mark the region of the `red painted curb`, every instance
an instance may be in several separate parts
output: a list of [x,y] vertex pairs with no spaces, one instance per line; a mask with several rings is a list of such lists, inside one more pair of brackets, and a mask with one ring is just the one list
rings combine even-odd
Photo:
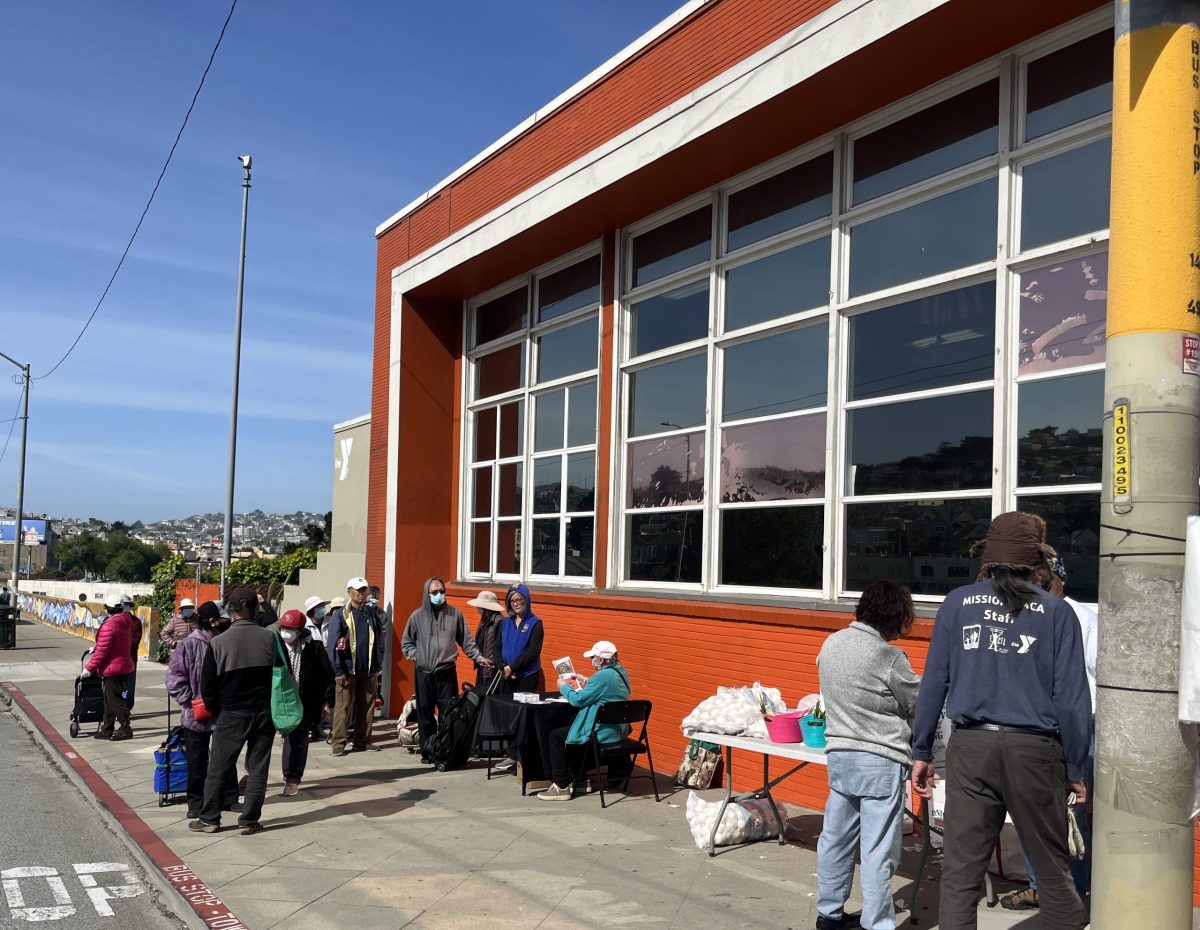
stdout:
[[250,930],[169,847],[83,758],[72,749],[71,745],[32,704],[24,693],[13,682],[0,682],[0,688],[20,707],[21,711],[70,768],[80,777],[102,807],[111,814],[184,902],[206,926],[216,930]]

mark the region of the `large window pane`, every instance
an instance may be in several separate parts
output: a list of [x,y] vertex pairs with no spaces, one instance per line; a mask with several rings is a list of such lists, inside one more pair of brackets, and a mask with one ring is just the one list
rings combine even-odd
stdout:
[[470,571],[475,573],[490,574],[491,570],[491,522],[486,522],[471,524],[471,551]]
[[532,574],[555,575],[559,574],[560,530],[560,521],[556,518],[547,520],[533,520],[531,534],[531,565],[530,570]]
[[771,420],[722,431],[721,468],[721,502],[789,500],[824,497],[826,417],[821,414],[781,420]]
[[992,80],[867,135],[855,141],[853,153],[854,170],[853,201],[859,203],[929,178],[997,152],[999,81]]
[[546,322],[596,303],[600,301],[601,256],[596,255],[567,268],[541,278],[538,283],[538,305],[537,322]]
[[856,226],[851,231],[850,292],[855,296],[995,258],[997,242],[997,181],[993,178]]
[[632,246],[633,283],[635,287],[709,260],[711,251],[711,206],[705,207],[660,226],[633,239]]
[[595,507],[595,474],[596,470],[595,453],[591,452],[569,454],[567,458],[567,500],[565,510],[569,512],[591,511]]
[[727,248],[731,251],[830,215],[832,210],[833,154],[829,153],[789,169],[729,196]]
[[1091,117],[1108,112],[1112,107],[1113,31],[1107,30],[1029,63],[1027,71],[1027,101],[1026,138],[1032,139]]
[[597,368],[598,348],[598,324],[595,317],[544,335],[538,339],[538,367],[537,381],[544,382]]
[[708,334],[709,306],[709,282],[705,279],[634,304],[631,309],[632,333],[632,354],[636,356],[671,346],[703,338]]
[[523,491],[522,476],[523,465],[519,462],[499,465],[498,516],[520,516],[522,507],[522,497]]
[[981,559],[969,556],[970,545],[986,534],[991,514],[991,499],[969,499],[855,504],[846,506],[846,590],[860,591],[874,581],[889,580],[908,586],[914,594],[943,595],[960,586],[972,583],[978,574]]
[[491,518],[492,484],[492,467],[485,467],[473,470],[472,474],[473,494],[473,501],[472,516],[479,518]]
[[1021,246],[1026,249],[1106,228],[1109,224],[1111,156],[1111,140],[1107,138],[1024,167],[1022,183]]
[[524,385],[525,352],[525,342],[517,344],[479,358],[476,367],[475,399],[492,396],[514,390]]
[[847,494],[856,495],[990,488],[992,484],[992,445],[993,425],[992,392],[987,390],[847,411]]
[[684,511],[629,515],[628,520],[628,579],[635,581],[700,583],[701,577],[704,515],[699,511]]
[[830,277],[830,239],[826,237],[729,270],[726,280],[725,301],[725,331],[731,331],[746,326],[828,304]]
[[588,445],[596,442],[596,401],[596,382],[590,381],[570,388],[568,392],[568,446]]
[[629,444],[629,486],[628,505],[635,507],[657,507],[701,503],[704,496],[705,439],[702,432]]
[[519,521],[502,521],[497,524],[497,549],[496,572],[503,574],[521,574],[521,529]]
[[537,397],[535,403],[534,444],[534,452],[547,451],[562,448],[564,432],[564,417],[565,391],[558,390]]
[[500,406],[500,458],[506,458],[524,454],[524,399]]
[[559,513],[561,508],[561,487],[562,465],[561,456],[533,460],[533,513]]
[[823,523],[824,508],[817,506],[780,508],[732,508],[721,511],[720,584],[762,587],[818,589],[822,586]]
[[1068,571],[1066,590],[1067,595],[1081,602],[1094,603],[1098,602],[1098,575],[1100,519],[1100,496],[1099,493],[1032,495],[1017,497],[1018,510],[1043,516],[1047,524],[1047,542],[1054,547],[1064,561]]
[[566,576],[589,577],[593,572],[594,518],[590,517],[566,517],[565,572]]
[[992,379],[994,375],[995,312],[995,284],[991,281],[962,289],[920,298],[894,306],[852,316],[849,323],[849,399],[854,400]]
[[477,307],[475,311],[475,346],[480,345],[517,332],[525,328],[528,303],[528,289],[524,287]]
[[828,323],[823,323],[732,346],[724,350],[723,418],[729,420],[757,417],[822,406],[826,403],[828,350]]
[[642,369],[630,375],[630,435],[635,436],[661,432],[666,428],[687,428],[705,423],[706,401],[707,359],[705,355],[696,355]]
[[493,460],[496,456],[496,437],[497,411],[494,406],[477,411],[474,415],[474,434],[472,462]]
[[1102,445],[1101,425],[1104,401],[1104,372],[1094,372],[1085,374],[1019,384],[1018,425],[1018,485],[1025,487],[1043,485],[1100,483],[1101,479]]
[[1106,355],[1106,320],[1108,253],[1102,253],[1061,261],[1022,273],[1020,279],[1020,299],[1019,374],[1068,369],[1084,365],[1104,362]]

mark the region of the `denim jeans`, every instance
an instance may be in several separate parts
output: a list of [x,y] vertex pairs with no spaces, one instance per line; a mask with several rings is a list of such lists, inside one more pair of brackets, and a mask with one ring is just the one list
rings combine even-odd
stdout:
[[835,919],[841,917],[852,886],[856,856],[861,855],[862,868],[860,881],[864,905],[860,921],[864,930],[894,930],[896,921],[891,881],[900,860],[905,765],[869,752],[838,750],[828,753],[828,777],[830,792],[818,845],[818,883],[817,910],[820,915]]

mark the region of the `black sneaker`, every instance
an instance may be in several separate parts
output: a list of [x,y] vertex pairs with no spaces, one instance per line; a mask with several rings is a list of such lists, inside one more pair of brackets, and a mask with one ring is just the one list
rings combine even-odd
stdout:
[[816,926],[817,930],[857,930],[861,927],[860,918],[860,914],[856,914],[844,913],[841,918],[833,918],[818,914],[816,922]]
[[98,730],[93,735],[94,739],[109,740],[113,738],[114,734],[113,730]]
[[265,829],[260,822],[250,822],[252,823],[240,824],[240,835],[247,836],[258,834]]
[[207,823],[198,819],[189,822],[188,826],[190,831],[212,834],[219,832],[221,828],[219,824],[215,824]]
[[332,754],[336,757],[341,757],[345,756],[349,754],[348,750],[344,746],[333,749]]
[[124,728],[116,731],[111,737],[111,741],[120,741],[132,739],[133,736],[131,728]]

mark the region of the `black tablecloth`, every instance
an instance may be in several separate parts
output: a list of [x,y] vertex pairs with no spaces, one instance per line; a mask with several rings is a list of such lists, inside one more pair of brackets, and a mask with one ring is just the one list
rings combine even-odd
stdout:
[[[510,694],[487,696],[482,706],[478,733],[479,741],[502,740],[517,746],[523,784],[548,778],[548,756],[549,734],[553,729],[570,725],[578,711],[568,703],[534,704],[516,702]],[[540,697],[547,698],[561,696],[556,692],[543,692]]]

